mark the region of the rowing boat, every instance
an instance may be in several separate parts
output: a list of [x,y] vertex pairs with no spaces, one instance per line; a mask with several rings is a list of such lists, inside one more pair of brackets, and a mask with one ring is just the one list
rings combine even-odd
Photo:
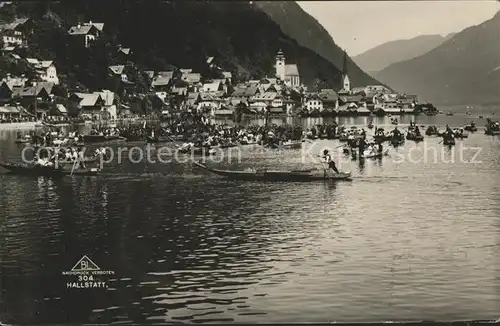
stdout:
[[54,167],[32,166],[24,165],[20,164],[8,163],[0,162],[0,166],[8,170],[11,174],[23,175],[57,177],[72,175],[79,176],[93,176],[98,175],[99,169],[95,168],[85,169],[80,169],[72,172],[62,168],[56,169]]
[[334,174],[329,171],[316,169],[302,170],[278,171],[269,170],[265,169],[261,170],[239,171],[223,170],[210,168],[205,165],[195,161],[194,164],[203,169],[218,175],[234,180],[259,181],[274,181],[297,182],[303,182],[324,180],[341,181],[351,181],[351,173],[344,173]]
[[109,141],[120,140],[126,140],[126,138],[121,136],[115,135],[84,135],[83,138],[84,142],[87,143],[97,143]]
[[384,156],[388,156],[389,154],[389,147],[382,152],[373,153],[365,154],[359,158],[382,158]]
[[[92,157],[86,157],[82,159],[80,158],[79,157],[78,162],[83,163],[92,163],[96,161],[97,161],[98,157],[96,156]],[[74,164],[74,160],[68,160],[65,159],[57,161],[58,164]]]
[[163,137],[155,137],[147,136],[146,139],[147,142],[150,143],[157,143],[166,142],[170,142],[172,141],[171,138]]
[[302,141],[298,141],[294,142],[290,141],[282,144],[282,147],[285,149],[298,149],[302,148]]

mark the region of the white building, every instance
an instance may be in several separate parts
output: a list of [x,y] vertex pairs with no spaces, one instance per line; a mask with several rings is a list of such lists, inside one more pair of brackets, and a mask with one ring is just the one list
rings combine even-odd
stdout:
[[57,74],[57,70],[53,62],[54,61],[41,61],[40,64],[40,70],[39,68],[40,74],[40,78],[45,81],[54,83],[56,85],[60,84],[59,83],[59,79]]
[[284,81],[285,85],[293,87],[300,87],[301,84],[300,79],[300,75],[296,64],[286,64],[286,59],[282,51],[279,50],[276,57],[276,63],[275,67],[276,71],[276,76]]
[[103,23],[94,23],[90,20],[89,23],[79,24],[75,26],[72,26],[68,32],[69,35],[83,39],[84,46],[88,48],[92,43],[94,41],[98,39],[103,31],[104,25]]
[[305,106],[309,112],[316,110],[323,111],[323,102],[319,96],[315,95],[313,95],[305,100]]

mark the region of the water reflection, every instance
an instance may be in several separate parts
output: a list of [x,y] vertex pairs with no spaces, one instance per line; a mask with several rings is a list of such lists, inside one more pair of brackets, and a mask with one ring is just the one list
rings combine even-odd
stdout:
[[[189,163],[157,164],[112,163],[100,177],[53,180],[0,175],[0,206],[2,274],[0,317],[5,323],[144,323],[183,321],[285,322],[290,321],[360,321],[442,319],[481,319],[498,317],[498,212],[500,208],[498,181],[500,177],[499,139],[477,133],[462,141],[466,146],[482,146],[478,165],[450,161],[451,153],[443,147],[444,158],[417,163],[386,157],[380,160],[342,160],[341,169],[353,171],[354,181],[345,183],[272,184],[232,182],[192,168]],[[60,272],[71,268],[84,255],[88,255],[101,269],[116,271],[106,291],[69,291]],[[245,148],[242,162],[223,162],[217,166],[240,169],[249,166],[290,168],[319,167],[315,160],[303,162],[298,151],[256,153]],[[0,154],[2,159],[19,155],[20,148],[5,141]],[[405,156],[413,148],[423,149],[413,155],[417,159],[423,155],[424,145],[408,143],[394,152]],[[323,140],[316,143],[313,153],[324,147],[334,148],[339,142]],[[428,144],[437,146],[438,139],[429,139]]]

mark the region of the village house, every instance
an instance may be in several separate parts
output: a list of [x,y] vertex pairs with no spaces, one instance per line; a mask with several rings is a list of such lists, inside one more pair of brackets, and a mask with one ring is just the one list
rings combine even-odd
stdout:
[[26,108],[30,108],[31,113],[36,111],[38,117],[44,117],[48,110],[52,101],[52,89],[54,85],[53,83],[45,82],[39,82],[32,86],[23,87],[14,89],[12,95],[12,100]]
[[187,95],[188,91],[187,87],[179,87],[173,86],[170,92],[170,93],[175,96],[181,97],[185,97]]
[[195,92],[191,92],[187,94],[187,97],[184,104],[188,108],[196,108],[201,99],[200,94],[201,93]]
[[339,103],[338,102],[338,98],[339,100],[338,94],[332,89],[321,89],[318,94],[318,95],[321,99],[323,103],[323,108],[332,110],[337,108]]
[[109,119],[113,120],[117,118],[117,100],[114,93],[108,90],[104,90],[100,92],[86,93],[73,93],[68,100],[75,105],[79,110],[80,115],[84,118],[89,119]]
[[23,114],[24,112],[21,107],[11,106],[0,106],[0,121],[7,121],[20,118]]
[[250,86],[246,87],[241,87],[235,88],[232,94],[231,95],[231,103],[236,102],[240,103],[241,102],[248,102],[250,98],[254,97],[255,96],[260,93],[258,87],[254,86]]
[[125,68],[125,66],[123,65],[112,65],[114,66],[109,66],[108,71],[109,69],[109,76],[118,78],[123,82],[124,82],[128,81],[128,77],[126,73],[124,72]]
[[388,94],[392,93],[392,91],[386,87],[382,85],[369,85],[363,88],[366,95],[367,96],[372,96],[382,94]]
[[167,75],[158,75],[153,78],[153,79],[151,83],[151,88],[155,91],[163,91],[165,92],[169,90],[172,84],[172,77]]
[[104,104],[104,102],[99,93],[74,93],[69,97],[69,101],[75,105],[78,108],[80,116],[85,119],[88,120],[100,119],[101,115],[101,111]]
[[149,71],[145,71],[143,72],[146,77],[151,81],[152,81],[153,77],[154,79],[155,73],[155,72],[151,70],[147,70]]
[[306,109],[310,112],[314,111],[318,111],[320,112],[324,110],[323,104],[322,100],[318,94],[308,94],[305,98],[304,105]]
[[300,103],[297,102],[291,99],[284,99],[283,101],[284,109],[287,115],[293,115],[295,110],[299,107],[300,107]]
[[28,80],[27,78],[21,77],[22,78],[11,77],[10,74],[7,74],[7,77],[3,79],[0,85],[0,103],[4,103],[9,102],[12,98],[12,97],[14,90],[23,88],[25,87]]
[[201,91],[205,93],[214,93],[218,92],[223,91],[223,92],[227,90],[227,88],[224,82],[220,80],[214,80],[211,82],[203,84]]
[[59,79],[57,74],[57,70],[52,60],[40,61],[34,58],[26,58],[27,63],[35,70],[39,78],[44,81],[53,83],[55,85],[59,85]]
[[87,48],[91,46],[92,43],[98,39],[103,31],[104,23],[94,23],[91,21],[88,23],[80,24],[73,26],[69,29],[68,34],[76,39],[78,43],[83,45]]
[[222,104],[225,101],[213,94],[205,93],[201,93],[197,109],[201,112],[209,112],[211,116],[215,116],[215,112],[220,109]]
[[19,18],[10,23],[6,24],[0,25],[0,33],[5,48],[13,46],[26,46],[26,36],[32,32],[32,26],[30,18]]
[[222,74],[225,80],[230,84],[232,84],[232,73],[227,71],[223,71]]
[[299,71],[296,64],[286,64],[286,59],[282,51],[279,50],[276,57],[276,63],[275,67],[276,71],[276,76],[282,80],[287,86],[294,87],[300,87],[301,84]]

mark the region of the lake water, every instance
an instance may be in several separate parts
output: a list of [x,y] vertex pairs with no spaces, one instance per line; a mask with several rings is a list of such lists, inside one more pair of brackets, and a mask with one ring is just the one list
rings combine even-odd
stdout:
[[[221,163],[207,162],[212,166],[240,169],[251,166],[278,169],[322,167],[312,158],[324,148],[331,148],[340,169],[353,172],[353,182],[268,183],[228,181],[195,168],[188,162],[131,164],[124,152],[121,165],[115,160],[104,167],[103,176],[66,178],[58,180],[0,174],[1,296],[0,320],[5,323],[29,324],[92,323],[237,322],[354,322],[434,320],[497,319],[500,315],[500,223],[500,137],[486,136],[481,130],[449,149],[432,136],[417,145],[410,141],[381,160],[352,161],[337,151],[338,141],[321,140],[315,143],[304,143],[302,150],[264,151],[251,146],[234,152]],[[84,254],[102,269],[114,271],[106,289],[68,289],[62,272],[70,270]],[[15,131],[0,131],[0,160],[18,160],[23,146],[14,144]],[[474,116],[456,115],[452,117],[417,117],[417,123],[459,126],[474,118],[480,128],[485,124]],[[363,125],[366,118],[349,118],[341,123]],[[390,127],[389,118],[375,120],[377,124]],[[297,121],[305,126],[316,124],[316,119]],[[404,117],[402,122],[409,122],[412,117]]]

